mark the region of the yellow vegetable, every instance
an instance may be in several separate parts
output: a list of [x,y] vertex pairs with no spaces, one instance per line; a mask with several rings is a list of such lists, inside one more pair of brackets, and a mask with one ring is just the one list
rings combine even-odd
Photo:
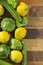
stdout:
[[24,38],[26,35],[27,30],[25,28],[21,27],[19,29],[18,27],[15,31],[15,35],[14,35],[16,39],[20,40]]
[[21,52],[17,50],[12,50],[14,51],[11,51],[10,57],[12,61],[17,62],[15,63],[20,63],[22,61],[23,57],[23,56]]
[[23,2],[20,2],[20,3],[17,8],[17,13],[22,16],[28,15],[27,14],[29,10],[27,4]]
[[9,33],[5,31],[1,31],[0,34],[0,41],[1,43],[5,43],[9,41],[10,37],[10,34]]
[[4,13],[4,9],[2,5],[0,3],[0,15],[1,17]]

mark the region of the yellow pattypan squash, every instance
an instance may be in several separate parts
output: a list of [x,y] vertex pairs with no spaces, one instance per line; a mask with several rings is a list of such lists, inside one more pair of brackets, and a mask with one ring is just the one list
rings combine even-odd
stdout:
[[9,33],[5,31],[1,31],[0,34],[0,42],[3,43],[7,43],[8,42],[10,38],[10,34]]
[[27,30],[25,28],[21,27],[19,29],[18,27],[15,31],[15,35],[14,35],[16,39],[20,40],[24,38],[26,35]]
[[28,15],[27,14],[29,10],[27,4],[23,2],[20,2],[20,3],[17,8],[17,13],[22,16]]
[[16,63],[20,63],[22,61],[23,57],[22,53],[20,51],[16,50],[12,50],[10,56],[11,60],[15,62]]

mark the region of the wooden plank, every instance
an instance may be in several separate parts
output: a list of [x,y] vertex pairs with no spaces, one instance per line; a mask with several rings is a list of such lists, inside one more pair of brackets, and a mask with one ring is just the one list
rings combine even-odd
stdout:
[[32,29],[28,28],[30,29],[27,28],[27,34],[25,38],[26,39],[37,39],[35,38],[43,39],[43,29]]
[[27,54],[27,61],[31,62],[29,61],[33,62],[31,61],[37,61],[38,63],[38,61],[42,62],[43,60],[43,51],[28,51]]
[[25,2],[30,6],[43,6],[43,0],[18,0],[20,1],[24,1]]
[[26,47],[27,51],[43,51],[43,39],[24,39],[25,43],[26,43]]
[[43,65],[43,61],[41,62],[27,62],[27,65]]
[[43,17],[43,6],[31,6],[30,10],[28,14],[29,17]]
[[35,28],[40,29],[38,28],[43,28],[43,17],[28,17],[29,23],[28,21],[28,26],[27,27],[31,28]]

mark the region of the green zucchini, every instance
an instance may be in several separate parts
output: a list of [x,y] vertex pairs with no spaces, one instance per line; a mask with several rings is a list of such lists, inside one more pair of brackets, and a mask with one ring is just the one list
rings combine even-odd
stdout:
[[4,0],[0,0],[0,5],[1,3],[12,16],[15,20],[19,22],[22,21],[21,17],[20,17],[13,7]]
[[0,60],[0,65],[12,65],[12,64],[3,60]]
[[24,57],[22,62],[21,65],[27,65],[27,54],[25,44],[26,43],[22,42],[23,46],[23,50],[22,51],[23,57]]

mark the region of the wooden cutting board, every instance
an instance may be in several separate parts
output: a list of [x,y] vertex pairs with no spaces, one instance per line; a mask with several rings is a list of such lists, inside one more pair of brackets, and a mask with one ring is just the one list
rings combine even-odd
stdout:
[[[23,1],[27,3],[29,8],[30,8],[30,10],[28,14],[28,25],[26,27],[27,31],[27,35],[25,39],[24,40],[26,44],[27,54],[27,65],[43,65],[43,0],[20,0],[18,1]],[[9,15],[9,12],[8,14],[6,10],[5,12],[5,16],[1,17],[0,18],[0,22],[1,20],[1,19],[8,16],[8,17],[12,17]],[[14,65],[16,65],[15,63]],[[7,14],[7,15],[6,16],[6,14]],[[18,63],[18,65],[19,65],[19,64]]]
[[27,56],[27,65],[43,65],[43,0],[21,0],[19,1],[23,1],[27,3],[30,8],[30,10],[28,14],[28,18],[29,22],[27,28],[26,26],[27,31],[27,35],[25,39],[23,40],[26,42]]

